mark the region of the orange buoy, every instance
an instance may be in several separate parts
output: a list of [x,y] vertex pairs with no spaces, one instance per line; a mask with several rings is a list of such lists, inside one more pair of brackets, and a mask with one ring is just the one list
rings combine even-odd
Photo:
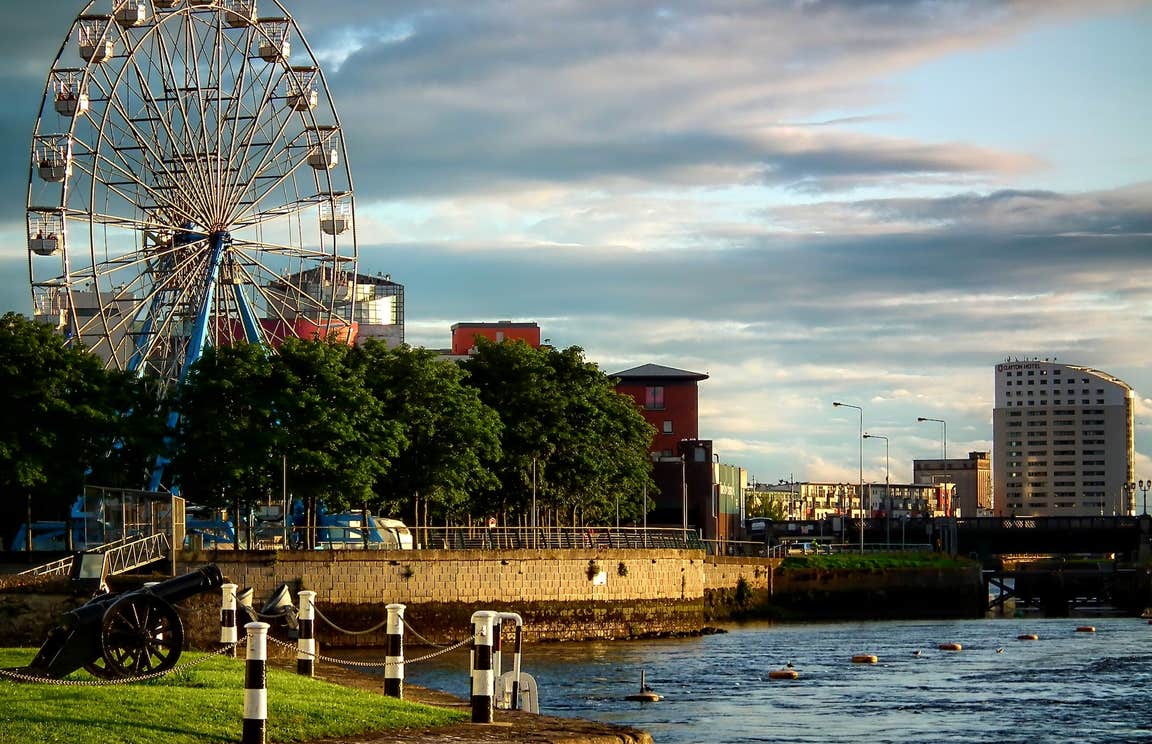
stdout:
[[1038,640],[1038,634],[1022,634],[1017,636],[1017,639],[1023,641],[1034,641]]
[[959,643],[942,643],[938,645],[938,649],[944,651],[958,651],[962,650],[962,645]]
[[769,679],[778,680],[794,680],[798,678],[798,672],[793,669],[780,669],[769,672]]
[[859,664],[874,664],[878,662],[878,658],[876,655],[868,654],[858,654],[852,656],[852,662]]
[[1088,633],[1092,633],[1096,632],[1096,628],[1093,626],[1079,626],[1076,628],[1076,632]]

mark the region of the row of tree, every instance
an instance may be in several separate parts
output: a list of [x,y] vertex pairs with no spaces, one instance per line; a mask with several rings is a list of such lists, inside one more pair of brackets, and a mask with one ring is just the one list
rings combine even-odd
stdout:
[[274,353],[259,345],[210,346],[180,387],[169,390],[147,378],[105,369],[99,359],[69,344],[50,329],[12,312],[0,318],[0,490],[0,515],[7,540],[32,510],[35,519],[62,519],[85,484],[141,489],[160,457],[164,463],[164,481],[192,502],[213,507],[245,509],[280,495],[284,487],[313,507],[321,501],[331,512],[363,507],[420,524],[459,524],[472,515],[497,515],[506,523],[529,524],[533,503],[565,523],[602,523],[611,518],[640,519],[640,495],[650,482],[649,446],[654,433],[629,397],[616,393],[611,380],[574,347],[559,349],[479,340],[475,355],[458,365],[422,349],[369,342],[356,347],[322,341],[288,340]]

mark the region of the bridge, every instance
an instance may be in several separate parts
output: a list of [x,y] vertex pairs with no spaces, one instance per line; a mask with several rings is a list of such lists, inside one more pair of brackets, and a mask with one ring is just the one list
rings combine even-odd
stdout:
[[1117,558],[1136,559],[1142,550],[1147,552],[1152,531],[1152,516],[1037,517],[977,517],[935,521],[943,539],[954,538],[955,542],[948,546],[961,555],[974,555],[980,558],[1010,554],[1115,554]]
[[[948,553],[987,559],[997,556],[1016,554],[1042,554],[1057,555],[1090,554],[1097,555],[1114,554],[1117,558],[1134,560],[1147,552],[1152,542],[1152,515],[1134,516],[913,518],[869,518],[864,521],[862,539],[868,549],[882,544],[898,550],[901,546],[926,544]],[[859,544],[861,533],[859,520],[834,517],[822,520],[792,520],[786,521],[750,520],[749,538],[774,543],[836,536],[847,545]]]

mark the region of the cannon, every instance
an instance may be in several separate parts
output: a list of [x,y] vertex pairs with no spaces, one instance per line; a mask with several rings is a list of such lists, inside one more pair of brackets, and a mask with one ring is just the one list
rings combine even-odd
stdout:
[[81,668],[98,678],[113,679],[166,671],[175,666],[181,653],[184,637],[183,626],[173,604],[207,591],[220,588],[224,582],[221,572],[214,564],[192,572],[124,593],[98,595],[79,607],[64,614],[59,625],[52,630],[30,665],[18,671],[34,676],[60,678]]

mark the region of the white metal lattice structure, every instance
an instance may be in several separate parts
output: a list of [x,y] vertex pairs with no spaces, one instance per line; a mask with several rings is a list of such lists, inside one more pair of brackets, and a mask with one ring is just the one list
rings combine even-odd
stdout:
[[351,335],[357,253],[351,176],[337,113],[320,67],[291,15],[274,0],[213,0],[94,0],[76,17],[51,66],[32,138],[27,200],[29,277],[36,316],[97,353],[110,366],[177,381],[206,345],[245,339],[274,346],[288,336]]

